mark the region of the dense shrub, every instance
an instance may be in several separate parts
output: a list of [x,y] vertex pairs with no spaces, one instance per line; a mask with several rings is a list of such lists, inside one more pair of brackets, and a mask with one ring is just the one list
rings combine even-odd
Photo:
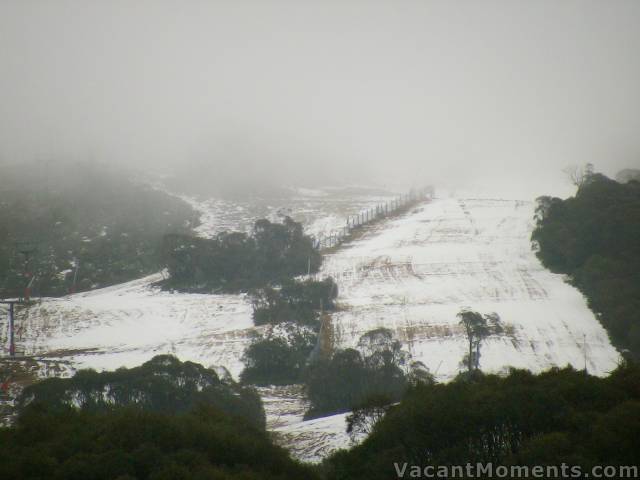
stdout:
[[429,374],[420,362],[411,362],[410,354],[401,348],[400,342],[394,339],[389,329],[380,328],[369,332],[362,336],[358,344],[358,349],[337,350],[330,358],[320,358],[311,364],[305,373],[305,382],[307,395],[312,407],[307,413],[308,418],[348,411],[367,403],[372,396],[385,397],[391,402],[399,401],[412,381],[429,381]]
[[335,309],[334,300],[337,295],[337,286],[330,278],[322,281],[307,280],[303,281],[285,280],[278,289],[268,286],[253,293],[253,318],[256,325],[269,324],[275,327],[266,338],[257,338],[245,352],[243,359],[246,367],[241,376],[243,382],[260,385],[275,384],[281,385],[299,383],[303,380],[304,373],[318,344],[318,332],[320,328],[320,308],[330,310]]
[[181,362],[171,355],[160,355],[138,367],[128,369],[122,368],[115,371],[98,373],[92,370],[81,370],[69,379],[55,378],[48,379],[26,388],[18,402],[22,410],[31,403],[45,404],[53,409],[71,406],[88,411],[102,412],[121,407],[135,407],[149,411],[174,414],[189,411],[200,404],[213,406],[230,416],[243,419],[257,428],[265,428],[264,410],[256,390],[236,384],[228,374],[222,378],[214,371],[192,362]]
[[311,469],[292,461],[285,450],[272,444],[267,433],[228,415],[212,406],[200,406],[189,412],[177,415],[118,407],[107,411],[90,411],[74,409],[70,407],[53,409],[42,404],[35,404],[28,407],[21,415],[15,427],[0,429],[0,478],[7,480],[51,479],[56,480],[110,480],[121,479],[177,480],[274,479],[285,480],[297,478],[313,479],[317,477]]
[[[424,466],[429,465],[461,465],[491,462],[495,465],[560,465],[564,463],[581,466],[586,469],[593,465],[636,465],[640,446],[640,393],[639,389],[640,367],[631,365],[621,367],[607,379],[592,377],[571,369],[554,369],[536,376],[527,371],[514,370],[506,378],[479,373],[470,381],[466,375],[448,384],[421,384],[410,389],[399,405],[392,407],[373,428],[373,432],[360,446],[335,454],[325,465],[328,479],[371,480],[397,478],[394,463]],[[411,476],[407,470],[405,477]]]
[[300,383],[308,361],[316,343],[317,335],[312,331],[290,324],[285,327],[287,332],[276,335],[272,334],[266,338],[259,338],[247,348],[243,357],[245,368],[241,375],[241,380],[245,383],[261,385],[268,385],[272,384],[281,385]]
[[268,286],[254,292],[252,301],[253,311],[253,320],[256,325],[273,324],[289,322],[318,327],[319,316],[321,311],[331,311],[335,309],[335,300],[338,294],[338,287],[330,277],[321,281],[309,280],[302,281],[290,280],[283,281],[281,287],[275,288]]
[[538,198],[537,226],[533,233],[532,238],[539,248],[538,255],[543,263],[553,271],[569,274],[573,283],[585,294],[592,309],[599,314],[599,318],[617,345],[629,349],[637,358],[640,354],[640,185],[636,180],[621,184],[596,173],[579,189],[575,197],[564,200],[547,197]]
[[403,371],[397,365],[391,365],[386,368],[378,369],[368,365],[366,360],[357,350],[347,349],[336,352],[330,360],[321,360],[313,364],[309,369],[305,378],[308,398],[313,406],[307,414],[309,418],[348,411],[364,402],[370,396],[374,394],[386,394],[391,401],[396,401],[401,397],[407,385],[407,381]]
[[284,281],[294,276],[317,271],[322,261],[321,255],[314,247],[312,238],[304,235],[301,224],[286,217],[281,225],[264,219],[256,221],[251,234],[236,232],[224,232],[211,239],[198,238],[186,235],[168,235],[163,238],[163,255],[164,263],[170,274],[170,278],[164,282],[165,288],[187,291],[209,292],[214,291],[234,292],[245,291]]
[[191,362],[181,362],[172,356],[161,355],[136,368],[101,373],[81,371],[69,379],[46,380],[26,389],[21,397],[19,415],[14,426],[0,429],[0,479],[48,479],[59,480],[192,479],[265,479],[316,478],[313,470],[292,461],[285,450],[272,444],[266,431],[262,404],[255,390],[236,384],[225,371],[218,373]]

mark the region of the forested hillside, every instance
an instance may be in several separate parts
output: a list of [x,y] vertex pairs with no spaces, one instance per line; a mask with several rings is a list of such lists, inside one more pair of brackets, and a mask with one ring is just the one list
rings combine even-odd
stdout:
[[551,271],[569,274],[572,283],[583,292],[615,344],[630,351],[636,358],[640,355],[640,183],[634,180],[621,184],[597,173],[589,176],[574,197],[563,200],[558,198],[542,197],[538,199],[537,226],[531,237],[539,248],[538,256]]
[[0,187],[0,290],[7,292],[21,291],[30,281],[35,294],[48,295],[61,295],[73,290],[78,291],[101,287],[133,279],[158,270],[161,264],[160,251],[163,235],[170,233],[188,233],[198,223],[197,215],[185,202],[136,181],[129,174],[104,166],[82,163],[34,164],[15,166],[3,165]]
[[316,478],[312,470],[293,461],[285,450],[273,444],[264,428],[264,415],[260,399],[255,392],[218,376],[215,371],[190,362],[181,362],[171,356],[159,356],[137,368],[101,373],[87,371],[78,373],[71,379],[50,379],[35,385],[23,393],[21,412],[14,426],[0,429],[0,478],[8,480],[47,479],[117,480],[277,479]]
[[194,362],[182,362],[170,355],[159,355],[139,366],[131,369],[124,368],[99,373],[93,370],[79,370],[71,379],[50,378],[25,388],[18,402],[19,409],[24,410],[29,404],[44,404],[55,409],[70,406],[97,412],[111,410],[118,407],[134,407],[150,411],[175,414],[190,411],[197,405],[204,404],[215,407],[229,416],[240,419],[260,429],[265,427],[264,411],[257,392],[252,388],[239,385],[222,369],[223,375]]
[[[593,377],[572,369],[556,369],[537,375],[521,370],[514,370],[505,378],[479,373],[470,379],[462,376],[448,384],[421,384],[410,390],[400,404],[392,408],[373,428],[373,432],[360,446],[336,454],[325,463],[327,478],[334,480],[368,480],[421,477],[410,466],[474,465],[478,463],[508,466],[560,465],[565,464],[582,467],[584,472],[594,465],[635,465],[640,446],[640,368],[636,365],[621,366],[608,378]],[[407,463],[402,478],[393,463],[400,469]],[[372,409],[368,414],[375,420],[376,411]]]

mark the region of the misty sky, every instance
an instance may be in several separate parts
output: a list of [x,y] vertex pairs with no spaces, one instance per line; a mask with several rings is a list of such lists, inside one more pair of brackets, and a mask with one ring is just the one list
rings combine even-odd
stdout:
[[640,1],[334,1],[122,1],[0,0],[0,162],[36,159],[93,159],[161,169],[196,160],[239,175],[275,173],[272,177],[281,182],[407,179],[416,184],[459,181],[488,183],[498,178],[515,186],[541,184],[540,193],[559,177],[565,164],[593,162],[598,170],[612,175],[622,167],[640,166]]

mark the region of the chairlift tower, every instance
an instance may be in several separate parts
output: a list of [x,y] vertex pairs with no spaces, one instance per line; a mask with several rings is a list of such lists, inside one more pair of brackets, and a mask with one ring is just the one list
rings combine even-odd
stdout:
[[33,243],[25,241],[17,243],[16,248],[17,251],[24,256],[23,269],[23,275],[25,279],[24,296],[25,301],[29,301],[31,294],[31,289],[35,276],[31,270],[30,262],[37,249]]

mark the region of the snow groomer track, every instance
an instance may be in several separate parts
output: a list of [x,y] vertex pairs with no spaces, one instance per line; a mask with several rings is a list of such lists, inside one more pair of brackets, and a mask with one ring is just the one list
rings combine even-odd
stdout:
[[482,348],[480,364],[484,371],[499,372],[510,366],[539,371],[555,366],[571,365],[581,369],[586,365],[589,373],[603,375],[615,368],[619,358],[605,331],[588,307],[582,295],[559,275],[551,273],[543,268],[531,248],[530,238],[533,225],[534,203],[527,201],[480,198],[463,198],[447,197],[426,202],[405,216],[379,225],[361,238],[326,259],[322,274],[334,276],[340,288],[339,300],[343,310],[333,316],[333,332],[336,348],[354,347],[359,337],[367,331],[380,327],[391,328],[412,353],[415,359],[424,362],[441,381],[457,375],[467,345],[456,315],[463,307],[484,313],[497,312],[505,327],[505,334],[488,338]]

